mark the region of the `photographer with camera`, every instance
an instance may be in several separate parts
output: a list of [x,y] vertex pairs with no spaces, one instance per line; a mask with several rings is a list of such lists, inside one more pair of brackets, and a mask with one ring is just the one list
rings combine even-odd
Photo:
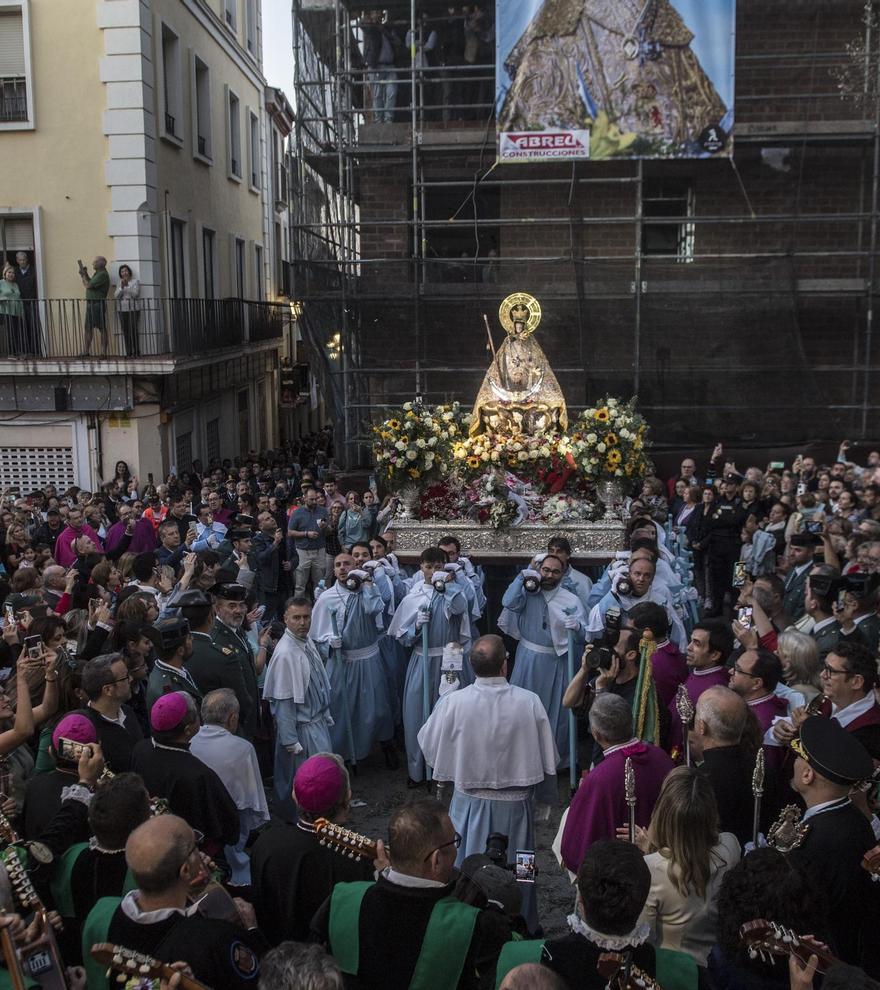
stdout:
[[[454,826],[463,838],[456,861],[459,866],[467,856],[485,851],[489,835],[497,832],[509,837],[506,863],[514,864],[516,850],[534,850],[533,787],[549,777],[554,781],[558,757],[548,716],[536,694],[507,683],[507,654],[502,639],[495,634],[478,638],[471,651],[470,660],[476,682],[442,697],[418,735],[418,742],[436,781],[454,781],[455,790],[448,810]],[[523,912],[530,929],[535,930],[538,920],[534,897],[525,895]]]
[[[859,628],[852,622],[853,608],[847,608],[842,600],[838,608],[839,595],[845,592],[846,585],[838,570],[826,564],[819,564],[812,568],[806,583],[805,600],[806,612],[813,624],[809,633],[816,642],[821,660],[842,640],[868,645]],[[849,628],[845,632],[837,618],[845,620]]]
[[[560,768],[569,766],[569,733],[568,716],[562,704],[568,678],[566,668],[569,629],[573,633],[575,650],[581,653],[586,635],[584,610],[579,597],[561,587],[564,565],[559,557],[547,554],[541,561],[539,572],[532,567],[525,568],[507,588],[502,600],[505,611],[505,622],[498,627],[519,641],[510,683],[537,693],[549,717],[560,758]],[[556,803],[555,787],[540,792],[539,800],[543,803]]]
[[[442,671],[445,653],[453,666],[461,656],[461,665],[457,673],[460,687],[472,683],[473,675],[466,654],[471,638],[467,599],[455,585],[453,575],[443,570],[447,560],[445,552],[435,546],[423,550],[420,557],[420,575],[416,576],[408,593],[397,608],[387,634],[412,651],[406,675],[403,703],[403,718],[408,770],[408,788],[419,787],[425,776],[425,766],[418,740],[418,733],[425,721],[424,677],[428,678],[427,696],[430,713],[440,696],[441,679],[447,677]],[[423,627],[427,627],[427,658],[422,653]]]
[[379,741],[382,745],[387,765],[392,766],[396,758],[393,741],[394,725],[392,706],[379,646],[384,600],[366,571],[355,569],[352,555],[344,551],[334,559],[335,582],[315,601],[309,635],[327,663],[326,669],[331,687],[331,714],[334,722],[330,732],[334,752],[341,754],[348,761],[364,760]]

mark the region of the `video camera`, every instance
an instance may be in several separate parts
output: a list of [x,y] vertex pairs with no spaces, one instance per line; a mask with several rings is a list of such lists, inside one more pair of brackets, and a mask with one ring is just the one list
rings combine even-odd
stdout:
[[447,587],[446,572],[439,572],[434,575],[431,582],[435,591],[440,594],[445,594]]
[[358,592],[361,588],[364,580],[357,575],[351,573],[343,580],[343,585],[349,592]]
[[524,589],[527,593],[534,594],[540,590],[541,586],[541,580],[539,576],[533,576],[531,575],[523,578],[523,585]]
[[622,618],[621,610],[617,608],[608,608],[605,617],[605,624],[602,637],[596,645],[588,646],[588,666],[590,670],[610,670],[614,657],[613,649],[616,644],[621,626]]

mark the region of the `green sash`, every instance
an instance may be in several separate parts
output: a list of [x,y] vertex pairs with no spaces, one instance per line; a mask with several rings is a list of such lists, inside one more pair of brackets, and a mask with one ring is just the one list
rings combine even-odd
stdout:
[[540,963],[544,942],[543,940],[520,940],[505,943],[500,954],[496,970],[496,990],[499,988],[504,978],[510,970],[524,963]]
[[87,977],[88,990],[109,990],[110,985],[105,967],[94,960],[91,955],[91,947],[96,943],[107,942],[110,923],[122,900],[120,897],[105,897],[98,900],[84,922],[82,933],[82,955]]
[[[655,949],[656,983],[665,990],[697,990],[699,980],[697,964],[693,957],[683,952],[665,949]],[[498,990],[504,978],[510,970],[524,963],[540,963],[544,942],[540,940],[507,942],[503,947],[497,964],[495,989]]]
[[655,949],[656,980],[663,990],[697,990],[699,979],[699,973],[697,964],[694,958],[685,952],[663,949]]
[[[410,984],[410,990],[456,990],[470,946],[478,914],[478,909],[463,904],[452,897],[446,897],[436,903],[431,914]],[[339,883],[334,888],[331,900],[329,927],[330,950],[343,972],[356,977],[359,967],[359,926],[361,903],[372,882],[362,882]]]
[[[72,873],[79,856],[88,848],[88,843],[83,842],[75,844],[68,849],[57,863],[50,884],[50,888],[55,906],[62,918],[74,918],[76,914],[71,891]],[[136,885],[130,870],[127,870],[122,891],[122,896],[135,889]]]

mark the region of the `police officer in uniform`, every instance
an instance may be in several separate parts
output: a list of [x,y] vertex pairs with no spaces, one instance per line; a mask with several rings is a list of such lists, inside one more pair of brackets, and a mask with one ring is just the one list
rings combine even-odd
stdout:
[[807,806],[799,825],[806,827],[806,834],[801,845],[790,852],[790,860],[808,875],[822,893],[828,912],[828,928],[833,938],[832,950],[845,962],[862,967],[875,979],[878,975],[877,924],[880,919],[880,892],[861,863],[863,856],[876,842],[868,817],[854,805],[849,794],[855,785],[869,778],[873,770],[873,762],[864,746],[835,719],[811,716],[801,724],[800,736],[790,743],[796,756],[791,783]]
[[[210,688],[226,686],[235,690],[240,706],[240,731],[245,738],[253,739],[260,729],[261,723],[260,697],[257,680],[266,662],[267,648],[264,641],[268,638],[268,625],[261,637],[261,644],[256,654],[241,627],[246,614],[246,588],[239,583],[217,584],[211,589],[214,602],[215,618],[211,633],[211,641],[214,649],[219,651],[227,661],[233,660],[240,671],[240,681],[237,689],[230,684],[215,684]],[[208,693],[201,683],[202,692]]]
[[146,694],[147,711],[151,709],[156,700],[163,694],[175,691],[182,691],[193,696],[197,704],[201,704],[202,694],[191,674],[186,668],[185,663],[193,652],[193,642],[188,621],[180,616],[161,620],[155,624],[160,640],[160,653],[149,676]]
[[790,569],[785,579],[785,587],[783,611],[796,623],[805,613],[805,593],[807,578],[812,566],[817,537],[810,533],[795,533],[790,540],[788,555]]

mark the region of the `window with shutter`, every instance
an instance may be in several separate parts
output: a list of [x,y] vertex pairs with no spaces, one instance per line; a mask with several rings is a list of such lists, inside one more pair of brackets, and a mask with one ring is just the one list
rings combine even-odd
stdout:
[[20,11],[2,11],[0,15],[0,123],[22,122],[28,120],[27,88],[24,35],[22,15]]

